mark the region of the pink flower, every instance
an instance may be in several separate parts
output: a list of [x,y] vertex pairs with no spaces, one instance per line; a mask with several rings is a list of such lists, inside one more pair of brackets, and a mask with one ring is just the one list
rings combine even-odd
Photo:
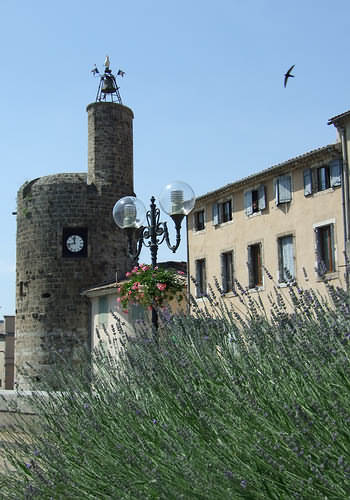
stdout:
[[182,275],[186,274],[182,271],[178,271],[178,274]]
[[140,284],[140,282],[135,282],[132,287],[133,290],[138,290],[138,288]]
[[166,289],[167,285],[164,283],[158,283],[156,284],[157,288],[161,291],[164,291]]
[[121,289],[119,286],[117,289],[117,293],[120,293]]
[[117,299],[118,304],[119,303],[121,302],[121,298],[119,296]]
[[129,289],[128,295],[131,295],[132,293],[131,289],[130,291]]
[[126,272],[126,277],[130,277],[132,273],[130,272]]

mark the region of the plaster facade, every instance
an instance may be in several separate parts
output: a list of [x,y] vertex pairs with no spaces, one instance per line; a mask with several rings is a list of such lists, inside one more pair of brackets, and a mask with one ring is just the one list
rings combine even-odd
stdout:
[[[219,283],[225,300],[239,305],[235,292],[238,281],[244,289],[250,289],[253,296],[258,291],[266,310],[270,311],[269,294],[274,295],[274,287],[284,288],[287,281],[283,265],[285,260],[293,279],[303,288],[310,287],[325,292],[320,273],[321,260],[320,252],[331,251],[331,260],[324,276],[336,286],[345,286],[345,251],[342,178],[342,158],[341,145],[337,143],[310,152],[204,195],[197,198],[195,208],[189,217],[188,230],[190,273],[197,281],[205,281],[202,291],[192,283],[190,291],[200,305],[209,304],[206,295],[209,283],[215,289],[215,277]],[[231,212],[222,219],[214,210],[215,206]],[[228,270],[222,255],[229,255],[233,266]],[[337,173],[336,180],[332,181],[330,171]],[[326,250],[319,247],[320,241],[324,245],[329,244]],[[227,287],[227,272],[232,274]],[[326,236],[325,231],[329,231],[329,243]]]
[[[112,354],[116,358],[120,355],[120,351],[126,343],[125,333],[128,337],[135,337],[138,327],[139,322],[144,325],[151,325],[151,315],[150,311],[140,305],[134,304],[130,305],[127,312],[124,311],[121,303],[117,301],[119,295],[117,290],[123,282],[115,282],[93,287],[82,292],[82,295],[86,297],[90,303],[90,326],[91,348],[95,348],[100,341],[105,342]],[[164,312],[160,311],[159,320],[159,331],[161,336],[162,322],[162,314],[164,314],[163,320],[167,318],[171,315],[182,314],[186,314],[188,308],[186,279],[184,276],[184,300],[179,303],[176,299],[169,302]],[[186,272],[186,262],[167,262],[165,263],[158,263],[159,267],[169,268]]]

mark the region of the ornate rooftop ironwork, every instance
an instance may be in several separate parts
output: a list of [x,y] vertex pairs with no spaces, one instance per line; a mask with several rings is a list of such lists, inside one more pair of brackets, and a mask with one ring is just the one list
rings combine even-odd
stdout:
[[104,64],[104,72],[102,75],[99,70],[95,64],[91,72],[95,77],[100,77],[99,85],[96,97],[96,101],[107,101],[108,96],[111,102],[118,102],[122,105],[122,100],[119,91],[116,78],[118,76],[124,77],[125,72],[119,69],[118,71],[116,76],[112,73],[110,66],[110,60],[107,54]]

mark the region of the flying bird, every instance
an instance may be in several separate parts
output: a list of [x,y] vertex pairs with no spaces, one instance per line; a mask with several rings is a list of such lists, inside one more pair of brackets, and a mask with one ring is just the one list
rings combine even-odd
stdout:
[[295,66],[296,65],[292,65],[285,74],[284,77],[284,87],[286,87],[287,83],[289,77],[293,77],[295,76],[291,74],[291,72]]
[[117,77],[118,76],[124,77],[125,73],[125,72],[119,69],[117,73]]
[[92,68],[91,73],[95,76],[97,74],[99,74],[99,71],[95,63],[93,70]]

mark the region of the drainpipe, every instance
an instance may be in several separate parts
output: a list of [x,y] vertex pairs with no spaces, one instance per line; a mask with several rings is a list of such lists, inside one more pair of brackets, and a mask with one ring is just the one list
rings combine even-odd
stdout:
[[342,198],[343,208],[344,230],[344,240],[346,256],[346,279],[348,289],[349,287],[349,270],[347,262],[350,257],[349,238],[349,230],[350,232],[349,223],[350,208],[349,189],[349,169],[347,149],[347,145],[346,132],[345,127],[339,127],[338,130],[340,134],[342,149],[343,168],[342,171]]

